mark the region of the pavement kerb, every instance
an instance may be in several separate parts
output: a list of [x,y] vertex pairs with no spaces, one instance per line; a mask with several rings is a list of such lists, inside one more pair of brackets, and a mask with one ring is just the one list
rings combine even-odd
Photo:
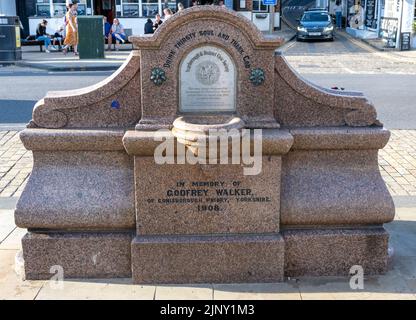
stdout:
[[77,71],[114,71],[118,69],[122,64],[122,63],[110,65],[94,66],[79,66],[61,67],[57,67],[53,65],[35,63],[31,63],[26,61],[17,61],[14,65],[21,67],[26,67],[54,72]]

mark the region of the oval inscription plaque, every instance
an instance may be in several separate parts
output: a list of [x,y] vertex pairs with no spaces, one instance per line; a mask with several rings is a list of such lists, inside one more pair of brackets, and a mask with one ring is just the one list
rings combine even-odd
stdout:
[[236,81],[236,74],[235,65],[230,55],[219,47],[206,45],[195,49],[188,53],[186,57],[181,62],[179,70],[180,74],[179,79],[180,86],[179,95],[179,110],[182,112],[190,112],[194,113],[203,112],[235,111]]

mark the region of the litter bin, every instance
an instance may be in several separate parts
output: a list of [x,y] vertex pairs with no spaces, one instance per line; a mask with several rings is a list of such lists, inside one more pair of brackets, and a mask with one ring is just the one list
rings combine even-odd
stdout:
[[79,45],[78,43],[79,57],[81,59],[99,59],[104,58],[104,41],[103,20],[103,16],[78,16],[78,37]]
[[0,62],[11,62],[23,59],[22,58],[21,46],[20,37],[20,24],[19,17],[15,16],[0,16]]

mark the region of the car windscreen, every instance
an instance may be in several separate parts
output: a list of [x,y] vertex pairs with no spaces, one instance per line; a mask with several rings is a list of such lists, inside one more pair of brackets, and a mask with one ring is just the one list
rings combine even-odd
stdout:
[[301,21],[319,21],[317,22],[329,21],[329,16],[327,13],[321,12],[312,12],[308,13],[305,13],[302,18]]

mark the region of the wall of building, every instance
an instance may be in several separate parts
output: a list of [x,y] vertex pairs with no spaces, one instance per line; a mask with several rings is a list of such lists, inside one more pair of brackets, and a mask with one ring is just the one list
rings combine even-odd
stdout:
[[16,7],[17,15],[18,15],[23,26],[22,35],[23,38],[27,37],[30,33],[29,21],[28,17],[34,16],[36,13],[36,0],[16,0]]
[[[18,14],[21,18],[24,28],[23,36],[26,37],[27,35],[35,33],[37,24],[43,19],[47,19],[49,23],[48,28],[48,32],[51,33],[57,29],[62,23],[62,17],[36,17],[36,0],[17,0],[18,8]],[[232,2],[234,10],[238,11],[242,15],[246,17],[250,20],[262,31],[268,31],[270,28],[270,12],[257,12],[253,11],[253,0],[245,0],[245,5],[243,9],[238,6],[243,2],[239,0]],[[146,23],[147,17],[129,17],[121,16],[121,12],[118,12],[120,5],[118,5],[116,10],[118,13],[117,16],[126,29],[131,29],[133,34],[144,34],[144,24]],[[274,26],[276,29],[280,27],[280,3],[275,7],[274,22]],[[161,11],[163,0],[159,5],[159,11]],[[123,3],[118,1],[115,3]],[[88,2],[90,6],[92,2]]]

